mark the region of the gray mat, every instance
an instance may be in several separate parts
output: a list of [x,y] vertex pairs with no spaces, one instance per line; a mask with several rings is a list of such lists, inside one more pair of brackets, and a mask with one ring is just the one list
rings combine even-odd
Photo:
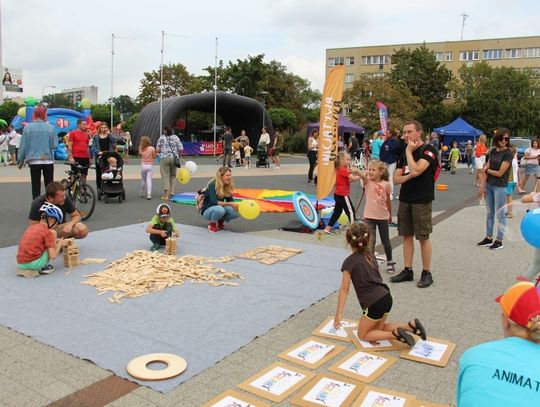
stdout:
[[[222,265],[226,270],[240,272],[245,278],[238,287],[213,287],[202,284],[187,284],[138,298],[126,299],[118,306],[107,301],[107,295],[97,296],[94,287],[81,285],[85,274],[104,269],[104,265],[87,265],[76,268],[67,276],[60,257],[53,261],[57,272],[31,280],[16,276],[16,247],[0,249],[0,324],[27,335],[77,357],[90,360],[100,367],[113,371],[116,375],[136,381],[126,373],[125,366],[132,358],[149,353],[173,353],[185,357],[189,367],[180,377],[160,382],[137,382],[158,391],[166,392],[212,365],[295,314],[328,295],[339,286],[340,276],[339,268],[347,253],[342,250],[295,242],[288,242],[226,231],[211,235],[205,229],[189,226],[179,225],[181,235],[178,246],[178,255],[194,254],[214,257],[237,254],[248,249],[270,244],[305,249],[304,253],[270,266],[253,261],[238,259]],[[150,247],[148,236],[144,231],[146,224],[136,224],[92,233],[80,243],[81,257],[98,257],[114,260],[133,250]]]

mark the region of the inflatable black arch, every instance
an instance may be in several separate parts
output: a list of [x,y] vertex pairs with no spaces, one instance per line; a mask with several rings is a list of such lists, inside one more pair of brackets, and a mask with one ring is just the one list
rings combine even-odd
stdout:
[[[264,123],[273,141],[274,130],[270,116],[261,103],[254,99],[242,96],[217,91],[217,114],[222,118],[226,125],[231,127],[234,136],[238,138],[241,130],[245,130],[255,150],[261,133],[263,111],[265,116]],[[174,127],[179,117],[187,110],[194,110],[213,114],[214,108],[214,92],[201,93],[163,99],[163,116],[162,125]],[[154,146],[162,132],[159,128],[160,116],[160,102],[156,101],[145,106],[140,113],[138,118],[134,125],[132,137],[133,145],[138,146],[139,138],[143,136],[149,136]]]

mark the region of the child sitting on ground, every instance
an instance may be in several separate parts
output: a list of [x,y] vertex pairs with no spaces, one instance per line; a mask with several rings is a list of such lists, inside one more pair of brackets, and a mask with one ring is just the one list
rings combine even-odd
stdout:
[[111,156],[107,158],[108,167],[103,170],[101,178],[104,180],[120,179],[121,177],[122,167],[117,168],[117,160],[115,157]]
[[33,224],[28,227],[22,236],[19,242],[17,256],[17,270],[16,274],[24,277],[31,278],[36,277],[40,274],[49,274],[54,271],[54,267],[49,263],[49,259],[55,259],[60,252],[61,247],[65,245],[63,239],[57,239],[56,226],[62,223],[63,219],[62,211],[55,205],[48,203],[44,203],[39,210],[41,218],[39,223]]
[[358,326],[358,336],[360,340],[373,342],[374,341],[396,339],[412,347],[416,342],[410,332],[426,340],[426,330],[417,318],[407,323],[387,323],[386,319],[392,307],[393,300],[388,287],[383,281],[379,272],[376,259],[371,250],[370,236],[368,226],[364,224],[353,223],[347,230],[346,239],[353,253],[344,260],[342,267],[342,281],[339,293],[336,314],[334,320],[334,328],[339,329],[341,325],[342,315],[348,294],[351,280],[363,311]]
[[175,237],[179,236],[174,220],[171,216],[171,209],[169,205],[162,203],[156,208],[156,213],[152,218],[145,231],[150,234],[150,239],[153,244],[149,250],[154,251],[159,250],[161,246],[165,246],[165,242],[166,238]]

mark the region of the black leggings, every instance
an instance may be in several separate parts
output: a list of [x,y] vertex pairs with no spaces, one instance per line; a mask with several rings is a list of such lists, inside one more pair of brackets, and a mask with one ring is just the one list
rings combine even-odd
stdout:
[[335,205],[334,210],[331,216],[329,221],[328,226],[333,227],[341,215],[344,209],[349,219],[349,222],[352,223],[355,218],[355,210],[351,200],[349,196],[343,196],[334,194]]
[[[172,236],[173,228],[171,223],[170,222],[166,222],[161,228],[160,224],[155,224],[151,227],[154,229],[161,230],[165,230],[167,233],[167,237],[168,237]],[[165,243],[166,238],[160,235],[154,234],[150,234],[150,239],[152,243],[158,243],[162,246],[164,246],[166,242]]]
[[31,164],[30,167],[31,180],[32,190],[32,195],[33,199],[41,195],[41,173],[43,173],[44,184],[46,188],[49,183],[53,181],[54,175],[54,164]]
[[311,150],[309,150],[307,155],[309,162],[308,181],[313,181],[313,173],[316,166],[317,160],[317,151]]
[[371,245],[372,252],[374,252],[376,241],[376,229],[378,226],[379,234],[385,252],[387,261],[392,261],[392,249],[389,237],[389,233],[388,220],[364,219],[369,228],[372,240]]

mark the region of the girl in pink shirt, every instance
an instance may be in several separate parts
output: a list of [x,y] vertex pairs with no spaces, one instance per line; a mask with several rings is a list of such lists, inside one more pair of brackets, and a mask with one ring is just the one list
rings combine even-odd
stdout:
[[389,237],[389,225],[392,221],[390,196],[392,189],[388,180],[389,174],[383,162],[379,161],[369,161],[367,172],[361,172],[361,177],[364,184],[366,200],[364,211],[364,219],[368,227],[372,237],[371,242],[371,250],[374,251],[376,240],[376,229],[378,228],[381,241],[383,245],[387,261],[387,272],[390,274],[395,273],[395,263],[392,259],[392,249]]
[[152,192],[152,183],[153,167],[154,161],[156,157],[156,152],[154,148],[151,144],[149,137],[143,136],[140,140],[139,149],[139,153],[141,157],[141,185],[140,196],[144,197],[146,193],[146,198],[150,201]]

